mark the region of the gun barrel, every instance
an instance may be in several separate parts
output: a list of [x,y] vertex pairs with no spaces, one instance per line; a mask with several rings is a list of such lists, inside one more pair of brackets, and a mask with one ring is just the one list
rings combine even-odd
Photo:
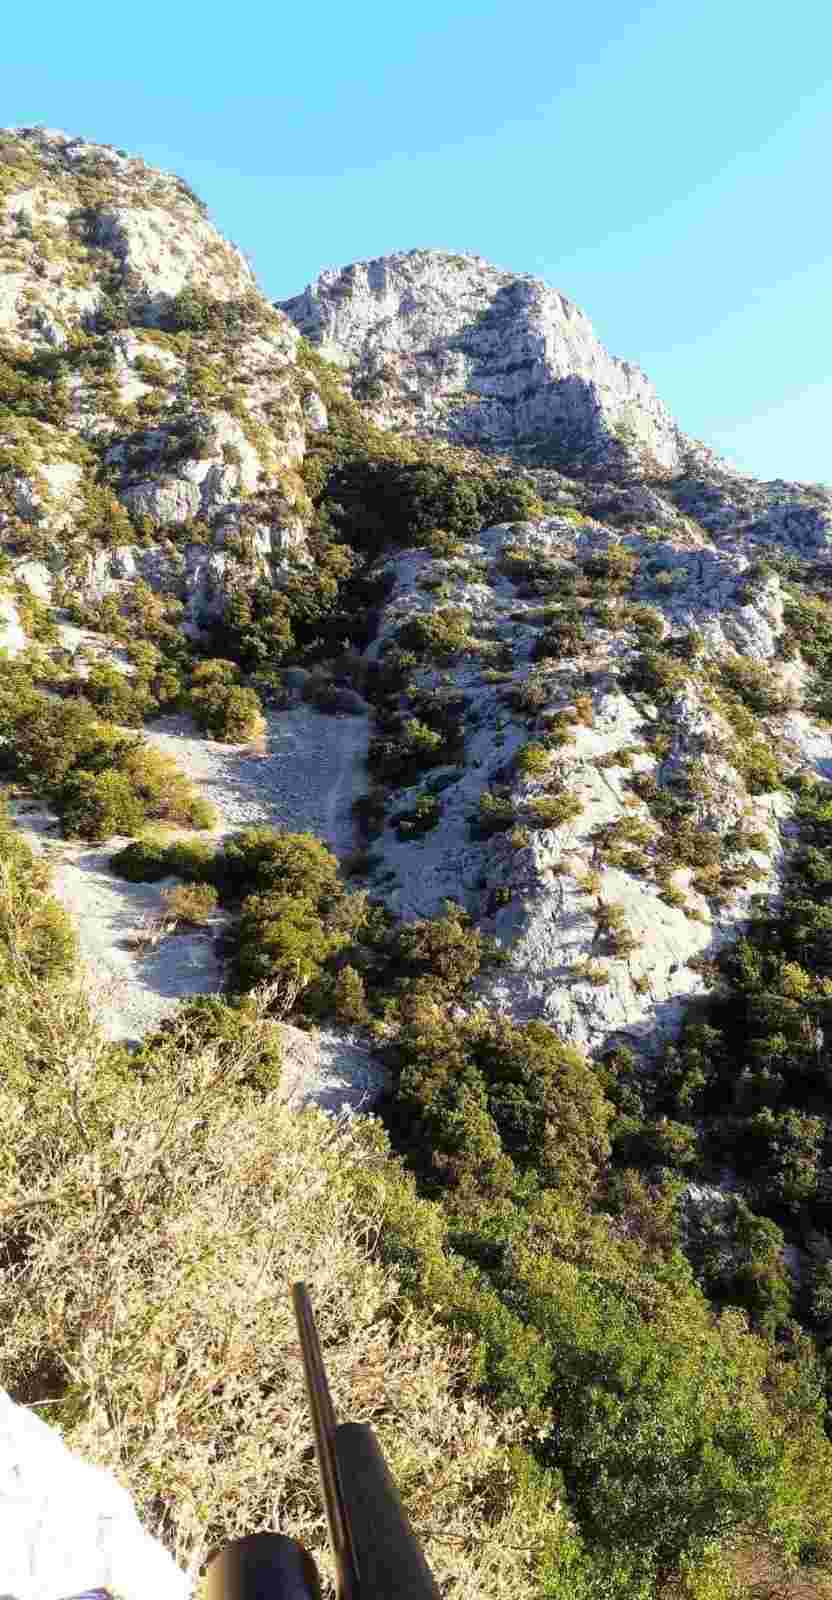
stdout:
[[322,1492],[331,1548],[336,1570],[337,1600],[359,1600],[358,1566],[344,1494],[336,1444],[336,1421],[308,1291],[302,1282],[292,1286],[292,1296],[302,1353],[306,1386],[312,1422]]

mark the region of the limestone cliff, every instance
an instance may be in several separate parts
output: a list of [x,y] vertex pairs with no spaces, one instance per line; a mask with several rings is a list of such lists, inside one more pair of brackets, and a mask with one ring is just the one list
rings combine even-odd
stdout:
[[535,277],[501,271],[480,257],[433,250],[414,250],[323,272],[302,294],[280,306],[324,355],[347,368],[354,393],[386,425],[483,446],[581,462],[594,467],[637,455],[665,471],[678,470],[686,454],[686,442],[640,368],[607,355],[583,312],[555,289]]
[[29,129],[0,135],[0,362],[2,366],[0,534],[7,549],[36,558],[50,572],[106,590],[108,577],[141,574],[174,587],[184,581],[196,622],[245,542],[264,566],[296,545],[301,531],[296,505],[301,490],[292,470],[303,454],[308,402],[294,359],[297,337],[290,323],[260,294],[243,254],[216,231],[184,181],[149,168],[140,159],[51,130]]

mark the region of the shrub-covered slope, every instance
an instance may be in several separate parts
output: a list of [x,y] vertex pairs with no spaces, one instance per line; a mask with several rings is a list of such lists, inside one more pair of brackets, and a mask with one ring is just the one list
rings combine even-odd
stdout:
[[[832,494],[817,486],[752,482],[682,436],[638,371],[606,356],[581,314],[536,280],[502,274],[477,258],[420,251],[336,273],[277,310],[183,184],[120,152],[45,130],[20,130],[0,142],[0,618],[0,762],[21,823],[34,806],[52,849],[94,853],[135,949],[128,886],[156,894],[165,914],[137,942],[211,938],[224,995],[159,994],[142,1013],[150,1032],[132,1052],[97,1033],[72,987],[73,927],[44,896],[46,870],[4,826],[0,840],[5,1178],[1,1206],[6,1381],[20,1399],[46,1402],[71,1439],[124,1476],[153,1526],[194,1566],[210,1538],[273,1518],[319,1541],[281,1281],[302,1270],[318,1294],[340,1405],[377,1418],[449,1595],[729,1596],[751,1563],[829,1563],[827,1406],[832,1120],[829,1102],[829,778],[832,773]],[[315,1042],[318,1026],[329,1050],[346,1043],[387,1129],[357,1119],[344,1129],[287,1110],[282,1040]],[[136,993],[156,980],[139,950],[132,977]]]

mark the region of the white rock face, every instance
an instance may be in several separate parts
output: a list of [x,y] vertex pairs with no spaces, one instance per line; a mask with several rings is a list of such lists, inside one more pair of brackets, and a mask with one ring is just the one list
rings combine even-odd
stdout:
[[59,1434],[32,1412],[15,1404],[0,1390],[0,1595],[3,1600],[59,1600],[100,1586],[111,1590],[124,1600],[186,1600],[190,1584],[167,1553],[141,1526],[128,1494],[108,1473],[89,1465],[67,1450]]
[[350,368],[354,392],[385,424],[504,449],[541,445],[580,452],[589,460],[603,459],[627,442],[665,469],[676,470],[682,461],[682,437],[640,368],[607,355],[580,309],[540,279],[502,271],[475,255],[453,255],[437,250],[415,250],[325,271],[303,294],[281,303],[300,331],[319,346],[323,355]]
[[[542,1017],[571,1043],[594,1051],[619,1036],[642,1048],[679,1026],[689,999],[705,989],[695,963],[734,939],[751,911],[752,895],[776,892],[784,859],[781,828],[790,804],[781,792],[750,795],[731,759],[735,738],[707,695],[705,672],[692,676],[660,715],[666,744],[659,759],[649,745],[659,709],[626,688],[626,673],[639,648],[634,635],[587,624],[587,642],[576,657],[532,663],[532,650],[540,635],[539,602],[523,600],[503,569],[505,552],[525,550],[577,572],[588,558],[622,548],[643,562],[632,600],[648,603],[666,633],[697,630],[712,662],[739,652],[749,661],[769,665],[788,687],[790,669],[773,660],[783,620],[783,598],[777,574],[769,574],[749,593],[743,541],[715,546],[683,523],[664,540],[617,534],[597,522],[557,517],[483,530],[456,559],[434,560],[427,551],[410,551],[388,563],[394,583],[371,654],[381,659],[403,622],[450,606],[469,616],[472,648],[441,671],[423,668],[416,681],[432,694],[454,693],[465,702],[465,758],[457,768],[431,770],[390,798],[389,819],[373,845],[375,890],[405,919],[438,915],[446,899],[456,900],[495,941],[506,959],[482,980],[481,998],[516,1018]],[[691,867],[677,867],[671,881],[682,903],[670,904],[648,867],[662,831],[629,783],[636,774],[652,778],[668,797],[691,775],[696,782],[695,826],[715,843],[742,827],[762,842],[739,857],[751,875],[719,906],[697,889]],[[572,723],[567,744],[551,753],[550,777],[520,779],[513,764],[520,747],[540,737],[551,714],[570,712],[580,691],[590,706],[588,720]],[[789,745],[796,765],[832,771],[832,737],[791,712],[760,724],[773,744]],[[606,862],[600,831],[628,818],[652,830],[645,871]],[[509,827],[483,840],[475,826],[481,795],[498,786],[510,791],[521,841]],[[550,792],[553,778],[580,801],[579,815],[555,828],[534,825],[534,804]],[[419,836],[401,837],[396,821],[429,793],[439,799],[438,823]],[[599,907],[619,907],[634,947],[622,957],[599,935]],[[509,650],[514,666],[494,685],[477,660],[477,640]],[[545,688],[537,724],[511,710],[511,692],[534,679]],[[670,585],[655,587],[661,573],[671,574]]]
[[[0,473],[0,537],[77,586],[82,564],[70,562],[72,542],[110,547],[130,533],[126,512],[145,546],[144,568],[153,566],[152,536],[158,531],[157,567],[163,572],[166,532],[196,521],[210,551],[209,529],[232,523],[242,504],[262,500],[257,516],[281,557],[289,512],[299,488],[292,469],[303,459],[306,434],[326,427],[326,409],[298,378],[296,329],[258,290],[250,266],[236,246],[221,237],[183,181],[105,146],[95,146],[57,131],[25,129],[12,134],[3,152],[20,175],[20,189],[0,198],[0,240],[4,254],[0,323],[22,368],[57,349],[72,349],[61,371],[53,409],[32,422],[26,412],[0,427],[0,450],[10,453],[10,470]],[[184,346],[174,335],[179,316],[189,331]],[[90,333],[95,335],[93,362],[84,364]],[[103,457],[106,487],[98,474]]]
[[0,597],[0,652],[4,652],[9,658],[14,658],[27,646],[27,637],[21,624],[17,607],[9,597]]

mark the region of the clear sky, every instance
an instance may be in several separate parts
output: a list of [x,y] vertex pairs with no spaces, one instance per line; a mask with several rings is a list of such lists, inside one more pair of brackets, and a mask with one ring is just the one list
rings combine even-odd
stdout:
[[184,175],[204,198],[217,225],[249,253],[266,291],[277,298],[296,293],[324,266],[426,244],[477,252],[502,266],[543,276],[583,307],[610,352],[642,364],[682,426],[759,476],[832,481],[832,204],[832,0],[572,0],[423,0],[411,7],[380,0],[238,1],[150,0],[125,8],[100,0],[7,6],[0,55],[3,123],[42,122],[125,148]]

